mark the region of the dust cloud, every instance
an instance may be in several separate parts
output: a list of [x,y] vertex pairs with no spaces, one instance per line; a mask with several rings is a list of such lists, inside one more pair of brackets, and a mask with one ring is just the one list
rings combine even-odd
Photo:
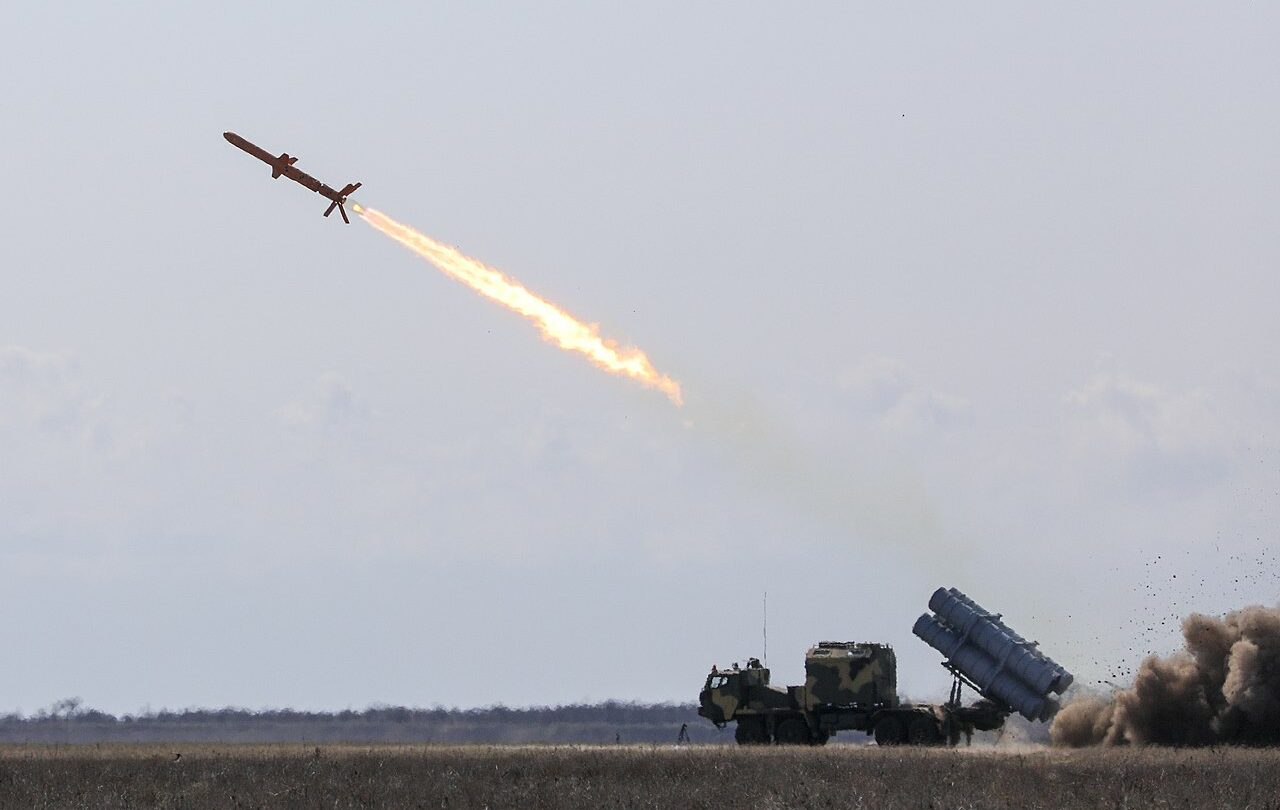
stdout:
[[1218,618],[1194,613],[1182,621],[1184,649],[1171,657],[1149,656],[1140,666],[1132,686],[1106,697],[1087,696],[1074,699],[1059,712],[1050,731],[1054,744],[1066,746],[1145,744],[1192,746],[1225,743],[1260,745],[1280,745],[1280,609],[1252,605]]

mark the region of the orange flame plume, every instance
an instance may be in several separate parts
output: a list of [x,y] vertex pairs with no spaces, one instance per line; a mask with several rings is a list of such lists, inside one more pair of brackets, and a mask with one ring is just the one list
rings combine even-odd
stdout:
[[595,365],[612,373],[628,377],[663,392],[678,406],[683,403],[679,383],[656,370],[644,352],[636,348],[620,346],[616,341],[600,336],[597,324],[583,323],[557,306],[543,299],[500,272],[373,209],[354,203],[352,209],[373,227],[433,264],[445,274],[533,322],[546,340],[562,348],[583,354]]

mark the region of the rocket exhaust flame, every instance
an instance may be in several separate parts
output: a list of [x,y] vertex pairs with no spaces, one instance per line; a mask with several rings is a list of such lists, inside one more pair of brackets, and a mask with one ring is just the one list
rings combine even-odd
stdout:
[[546,340],[562,348],[585,355],[591,363],[611,373],[627,377],[663,392],[678,406],[682,404],[681,388],[677,381],[657,371],[644,352],[636,348],[620,346],[615,340],[600,336],[597,324],[583,323],[559,307],[538,296],[497,270],[417,231],[374,209],[353,203],[352,208],[365,222],[431,263],[448,276],[531,321]]

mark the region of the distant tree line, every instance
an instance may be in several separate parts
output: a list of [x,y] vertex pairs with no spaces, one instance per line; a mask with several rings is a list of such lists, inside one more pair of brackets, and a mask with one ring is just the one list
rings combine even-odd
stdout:
[[602,703],[525,707],[494,706],[466,709],[439,707],[421,708],[375,705],[365,709],[321,712],[286,709],[253,710],[242,708],[159,710],[118,716],[85,706],[79,698],[67,698],[27,716],[15,713],[0,716],[0,742],[90,743],[95,742],[180,742],[427,742],[493,744],[516,743],[675,743],[684,723],[692,742],[732,742],[732,735],[718,731],[698,715],[694,704],[606,701]]

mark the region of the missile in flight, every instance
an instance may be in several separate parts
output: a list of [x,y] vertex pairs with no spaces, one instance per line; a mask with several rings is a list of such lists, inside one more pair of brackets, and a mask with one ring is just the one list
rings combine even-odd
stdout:
[[224,132],[224,138],[231,144],[271,166],[272,178],[286,177],[332,201],[324,213],[326,218],[337,208],[344,222],[350,224],[344,205],[348,196],[361,187],[361,183],[348,184],[340,190],[336,190],[294,167],[298,158],[285,153],[275,156],[263,149],[232,132]]

